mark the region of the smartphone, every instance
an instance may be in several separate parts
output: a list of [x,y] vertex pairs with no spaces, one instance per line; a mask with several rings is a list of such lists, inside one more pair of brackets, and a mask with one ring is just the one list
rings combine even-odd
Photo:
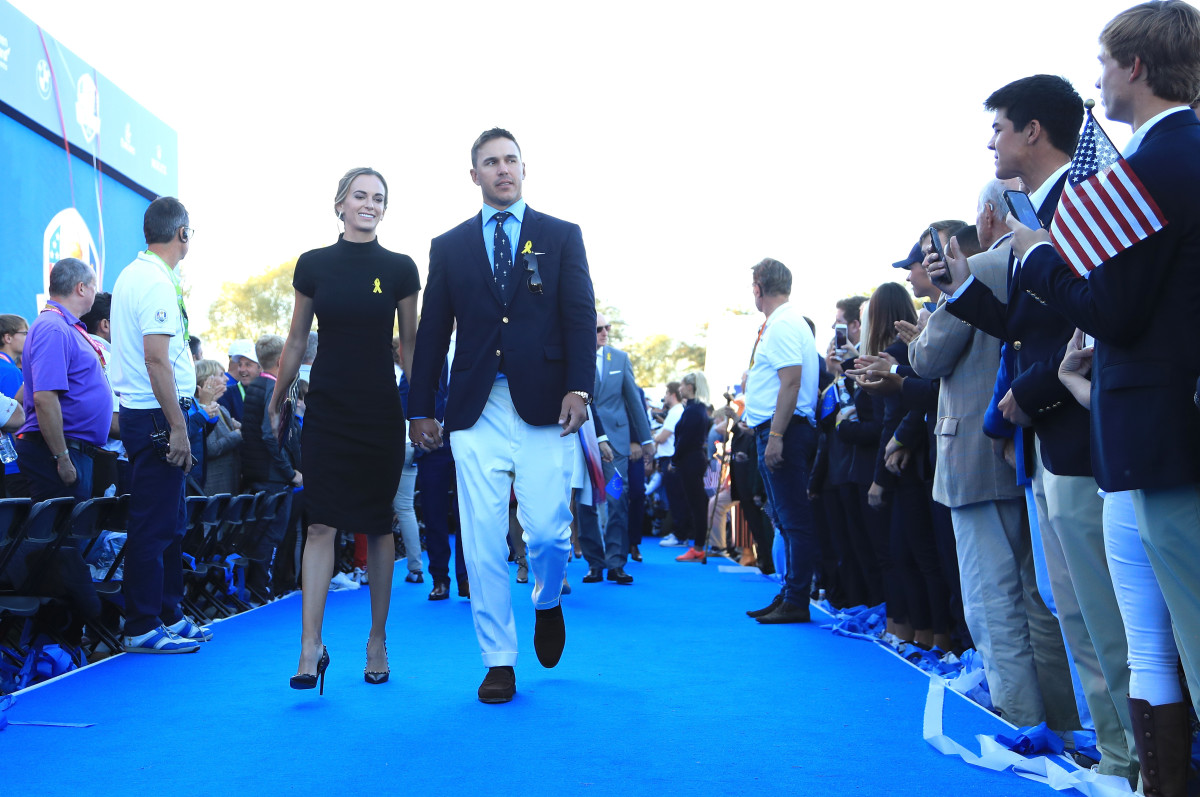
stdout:
[[1005,190],[1004,198],[1009,209],[1016,219],[1030,229],[1040,229],[1042,225],[1028,195],[1022,191]]
[[[940,260],[946,261],[946,254],[939,235],[938,231],[932,227],[927,230],[931,240],[931,247]],[[948,267],[940,278],[930,278],[935,282],[939,284],[947,285],[953,282]]]
[[847,325],[842,323],[838,323],[834,325],[835,337],[835,348],[839,349],[843,349],[848,342],[848,336]]

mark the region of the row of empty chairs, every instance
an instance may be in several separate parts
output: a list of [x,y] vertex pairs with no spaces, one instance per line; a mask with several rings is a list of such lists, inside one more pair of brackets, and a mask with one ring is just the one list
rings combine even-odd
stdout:
[[[78,556],[87,559],[105,531],[125,531],[128,517],[129,495],[76,501],[72,498],[55,498],[36,503],[24,498],[0,499],[0,653],[8,667],[20,666],[21,660],[33,654],[26,641],[42,635],[75,652],[76,664],[84,663],[78,641],[64,637],[62,617],[78,610],[64,594],[46,595],[47,578],[53,572],[62,573],[61,560]],[[267,569],[274,547],[260,545],[261,539],[283,505],[287,492],[237,495],[190,496],[186,499],[187,525],[183,542],[185,586],[184,610],[202,624],[243,611],[271,598],[264,589],[246,585],[245,573],[252,561]],[[85,648],[92,654],[102,645],[114,653],[123,651],[120,640],[124,604],[119,577],[124,557],[123,546],[101,577],[90,580],[102,607],[101,615],[86,618]],[[42,622],[43,616],[53,616],[54,622]],[[78,573],[87,571],[79,560]]]

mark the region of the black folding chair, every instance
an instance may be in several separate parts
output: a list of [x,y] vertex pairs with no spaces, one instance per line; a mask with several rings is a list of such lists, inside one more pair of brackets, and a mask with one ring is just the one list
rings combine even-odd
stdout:
[[[80,550],[85,560],[104,531],[109,530],[122,511],[122,499],[114,496],[94,498],[78,503],[70,515],[68,535],[63,545],[73,545]],[[88,622],[93,651],[101,641],[114,653],[124,651],[119,639],[119,627],[110,627],[102,617]],[[94,582],[97,593],[104,603],[117,607],[119,613],[123,602],[121,596],[122,582],[113,580]],[[118,561],[123,559],[123,549],[108,572],[113,572]]]
[[[5,534],[7,538],[0,568],[0,594],[0,639],[6,638],[14,623],[20,618],[25,624],[36,623],[38,613],[47,606],[68,607],[64,600],[43,595],[39,587],[42,578],[49,568],[69,529],[69,518],[75,502],[72,497],[50,499],[28,506],[28,514],[15,530],[11,522]],[[43,632],[65,648],[74,647],[60,633],[59,628],[47,624]],[[10,658],[19,657],[22,664],[31,651],[18,647],[5,652]],[[27,626],[22,638],[32,639],[34,635]]]

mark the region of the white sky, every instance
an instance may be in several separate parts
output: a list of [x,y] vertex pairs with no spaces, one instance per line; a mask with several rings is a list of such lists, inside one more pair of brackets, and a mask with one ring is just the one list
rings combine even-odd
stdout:
[[[892,268],[931,220],[954,217],[973,221],[978,190],[992,172],[986,95],[1009,81],[1042,71],[1065,76],[1085,98],[1097,98],[1097,37],[1104,23],[1132,0],[1008,0],[1002,3],[863,0],[845,3],[755,2],[568,2],[309,3],[148,0],[10,0],[16,7],[179,132],[179,193],[198,232],[185,265],[198,332],[207,326],[207,308],[224,281],[238,281],[337,238],[332,199],[338,178],[350,166],[373,165],[390,181],[389,210],[379,229],[383,245],[412,255],[424,275],[430,238],[478,211],[481,193],[469,180],[469,145],[480,131],[499,124],[517,135],[527,164],[526,198],[531,206],[582,225],[598,299],[619,308],[632,338],[658,333],[695,341],[700,325],[730,307],[752,308],[748,269],[765,255],[784,261],[795,274],[793,300],[821,326],[831,323],[836,299],[903,276]],[[1128,139],[1128,128],[1112,122],[1105,127],[1119,147]]]

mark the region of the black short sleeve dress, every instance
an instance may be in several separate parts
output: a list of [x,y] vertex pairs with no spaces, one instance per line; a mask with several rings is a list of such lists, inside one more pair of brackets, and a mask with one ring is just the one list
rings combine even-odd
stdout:
[[410,257],[384,249],[376,240],[366,243],[350,242],[341,237],[334,245],[304,253],[297,261],[292,285],[298,292],[312,298],[319,331],[318,353],[311,372],[301,439],[301,455],[306,509],[310,522],[358,533],[382,534],[391,532],[392,502],[401,474],[405,454],[404,419],[396,381],[391,347],[397,302],[420,291],[418,268]]

